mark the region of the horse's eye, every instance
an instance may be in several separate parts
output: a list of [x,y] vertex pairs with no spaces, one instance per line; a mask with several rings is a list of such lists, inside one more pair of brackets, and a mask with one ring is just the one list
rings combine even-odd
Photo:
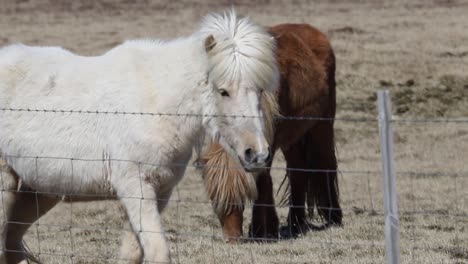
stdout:
[[229,93],[225,90],[223,89],[219,89],[219,93],[224,97],[230,97]]

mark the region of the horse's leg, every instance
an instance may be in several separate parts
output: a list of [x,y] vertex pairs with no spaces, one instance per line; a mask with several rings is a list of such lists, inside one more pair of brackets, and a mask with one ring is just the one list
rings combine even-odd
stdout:
[[23,249],[22,239],[27,230],[32,224],[56,205],[60,199],[35,193],[28,189],[26,190],[20,190],[16,195],[13,209],[8,220],[9,221],[7,229],[6,242],[6,248],[12,251],[7,254],[7,263],[18,263],[27,257]]
[[133,264],[137,264],[141,263],[143,256],[143,255],[140,244],[136,235],[133,231],[128,231],[123,235],[121,235],[121,245],[119,255],[119,263]]
[[[279,220],[276,212],[273,194],[273,185],[272,180],[269,169],[260,173],[257,177],[256,181],[258,196],[253,206],[252,220],[249,232],[250,237],[256,238],[277,239],[278,235]],[[267,167],[271,167],[271,163]]]
[[18,180],[17,175],[13,172],[5,165],[0,158],[0,167],[1,199],[3,211],[1,212],[3,216],[0,234],[1,236],[1,241],[0,264],[12,263],[7,261],[7,257],[10,258],[11,252],[6,250],[9,250],[6,246],[8,230],[10,227],[8,223],[12,213],[13,212],[17,197],[16,188],[17,190]]
[[288,218],[288,226],[287,230],[282,231],[282,236],[288,237],[289,236],[295,236],[300,233],[305,233],[307,230],[307,221],[305,211],[305,204],[307,181],[308,176],[305,172],[300,170],[307,168],[306,160],[304,150],[304,138],[292,145],[287,150],[283,150],[287,165],[290,188],[290,195],[289,202],[290,206]]
[[[143,257],[143,253],[138,238],[134,232],[127,232],[121,236],[121,244],[119,256],[120,263],[135,264],[141,263]],[[157,204],[159,213],[161,213],[165,208],[170,198],[171,192],[165,192],[167,193],[160,194],[158,200]]]
[[166,207],[169,201],[172,194],[172,189],[167,191],[161,192],[161,190],[158,194],[158,205],[157,203],[158,208],[158,212],[160,213],[164,212],[163,211]]
[[[157,198],[155,190],[151,182],[138,177],[127,179],[123,185],[118,184],[114,187],[118,196],[126,212],[133,231],[137,237],[143,251],[143,255],[144,261],[151,263],[170,263],[170,252],[165,240],[159,212]],[[124,259],[131,259],[131,256],[120,256]]]
[[342,225],[342,210],[339,201],[339,190],[337,174],[337,160],[335,154],[333,123],[319,123],[315,128],[308,132],[308,138],[307,151],[313,155],[306,155],[308,159],[307,163],[312,165],[312,169],[317,171],[312,174],[308,179],[307,201],[309,210],[313,210],[314,204],[317,208],[318,214],[324,219],[327,224],[331,224]]
[[232,208],[229,214],[219,214],[218,217],[221,223],[223,230],[223,235],[227,243],[233,244],[237,243],[242,236],[243,232],[243,215],[244,207],[237,206]]

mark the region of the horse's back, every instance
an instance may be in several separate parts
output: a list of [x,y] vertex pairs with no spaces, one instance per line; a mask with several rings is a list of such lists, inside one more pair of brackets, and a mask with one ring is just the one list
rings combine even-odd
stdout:
[[19,67],[21,63],[25,67],[33,67],[38,64],[46,62],[55,62],[67,58],[71,58],[77,56],[70,52],[60,47],[47,47],[29,46],[21,44],[15,44],[0,48],[0,70],[4,70],[9,67]]
[[[325,80],[323,87],[324,95],[327,99],[328,107],[327,105],[326,117],[334,118],[336,109],[336,84],[335,80],[336,62],[335,55],[331,44],[326,34],[314,27],[308,24],[281,24],[274,27],[274,31],[280,33],[289,32],[289,34],[293,34],[305,44],[305,48],[310,49],[315,55],[318,63],[322,65],[324,73]],[[311,85],[310,87],[315,87]]]
[[333,48],[327,36],[320,30],[308,24],[281,24],[274,27],[274,31],[280,33],[289,32],[289,34],[294,34],[298,38],[304,42],[306,48],[311,50],[315,55],[318,62],[322,65],[325,72],[325,82],[331,102],[332,113],[332,117],[334,117],[335,107],[335,80],[336,60]]
[[327,65],[334,63],[334,55],[332,47],[329,41],[327,36],[322,32],[316,28],[308,24],[281,24],[275,26],[271,28],[271,32],[276,36],[287,34],[293,34],[297,38],[304,42],[304,48],[311,50],[317,57],[319,61]]
[[[280,95],[280,104],[283,111],[287,110],[285,114],[297,115],[296,114],[319,116],[325,114],[322,110],[328,108],[329,101],[324,99],[334,95],[334,87],[330,87],[329,79],[335,77],[330,75],[335,71],[335,60],[332,48],[326,36],[321,32],[312,26],[305,24],[282,24],[270,28],[271,34],[276,37],[278,48],[278,61],[281,66],[282,86],[288,87],[280,91],[289,94]],[[310,113],[298,113],[309,105],[315,105]],[[317,104],[324,104],[320,106],[317,108]]]
[[15,96],[20,95],[24,96],[28,95],[36,95],[42,87],[40,83],[42,79],[47,79],[51,72],[55,72],[59,70],[61,65],[66,61],[73,59],[75,55],[68,51],[59,47],[38,47],[28,46],[20,44],[15,44],[0,49],[0,92],[3,96],[0,102],[3,106],[7,106],[9,101]]
[[[4,107],[22,108],[26,107],[41,108],[66,108],[75,107],[79,109],[86,106],[91,107],[104,103],[97,99],[102,98],[109,100],[107,95],[109,89],[114,89],[124,90],[132,85],[124,82],[124,75],[131,72],[131,68],[127,54],[123,52],[115,52],[99,56],[87,57],[78,55],[60,47],[48,47],[28,46],[19,44],[6,47],[0,50],[0,93],[4,96],[0,97],[0,104]],[[124,91],[116,91],[113,93],[124,94]]]

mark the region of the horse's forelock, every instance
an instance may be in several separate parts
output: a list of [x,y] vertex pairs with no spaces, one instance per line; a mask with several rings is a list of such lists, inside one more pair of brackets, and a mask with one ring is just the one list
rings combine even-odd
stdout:
[[262,27],[254,22],[248,17],[238,17],[234,10],[232,9],[222,14],[214,13],[207,15],[203,20],[200,32],[213,35],[216,41],[216,45],[210,52],[213,76],[222,81],[236,81],[241,78],[248,81],[256,87],[275,91],[278,87],[279,73],[277,67],[275,52],[276,46],[274,38]]

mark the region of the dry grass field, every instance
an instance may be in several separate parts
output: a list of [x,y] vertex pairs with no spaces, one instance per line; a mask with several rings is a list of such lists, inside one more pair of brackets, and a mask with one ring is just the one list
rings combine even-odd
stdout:
[[[60,45],[84,55],[97,55],[126,39],[141,38],[173,38],[194,31],[200,18],[209,11],[221,11],[233,3],[241,14],[250,16],[262,24],[269,25],[287,22],[303,22],[312,24],[328,34],[337,56],[337,81],[338,119],[336,123],[342,205],[344,209],[344,227],[312,232],[301,238],[266,244],[247,243],[233,246],[224,244],[220,227],[204,191],[200,177],[192,167],[175,192],[164,215],[164,224],[174,260],[178,263],[380,263],[385,262],[380,153],[376,121],[352,122],[346,119],[364,118],[368,120],[377,118],[375,91],[385,86],[392,94],[394,116],[401,118],[443,118],[468,117],[468,2],[461,0],[398,0],[394,1],[350,0],[319,1],[297,0],[231,0],[183,0],[179,1],[101,0],[62,1],[56,0],[0,0],[0,46],[20,42],[33,45]],[[468,122],[395,122],[395,152],[401,233],[401,258],[403,263],[468,263]],[[39,252],[43,263],[116,263],[120,234],[126,226],[117,202],[60,204],[39,221],[27,234],[26,241],[32,251]],[[279,154],[275,160],[273,176],[276,189],[285,173],[283,159]],[[279,208],[281,220],[285,224],[287,208]],[[248,207],[244,231],[248,228],[250,213]]]

